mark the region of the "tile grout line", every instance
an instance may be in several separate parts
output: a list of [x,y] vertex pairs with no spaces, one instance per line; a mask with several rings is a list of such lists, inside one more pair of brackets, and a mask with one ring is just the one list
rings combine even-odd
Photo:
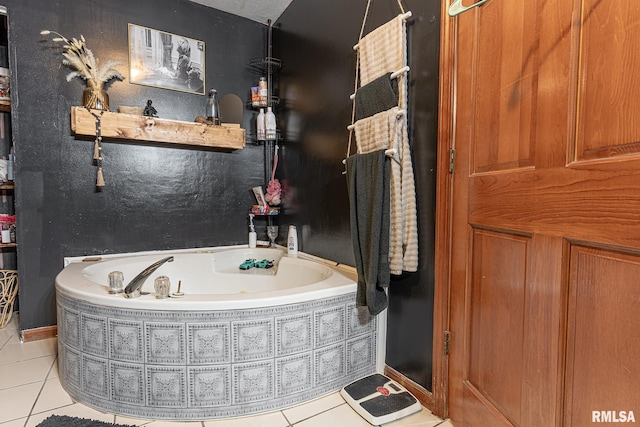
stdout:
[[287,423],[287,426],[285,427],[292,427],[292,425],[290,421],[288,419],[286,415],[282,409],[280,412]]
[[[337,405],[330,408],[328,408],[320,412],[318,412],[306,418],[301,419],[290,425],[293,426],[302,422],[310,419],[335,409],[348,404],[345,402],[342,403]],[[289,423],[288,419],[287,420]]]
[[46,374],[43,381],[39,391],[34,401],[26,418],[25,425],[26,426],[29,420],[38,401],[38,400],[42,394],[44,388],[46,384],[48,378],[53,368],[57,361],[57,353],[54,358],[53,362]]

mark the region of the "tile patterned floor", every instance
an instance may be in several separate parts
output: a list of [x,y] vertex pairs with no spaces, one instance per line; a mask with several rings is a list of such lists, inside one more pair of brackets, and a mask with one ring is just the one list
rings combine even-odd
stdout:
[[[111,414],[102,413],[78,403],[74,403],[61,386],[58,377],[56,354],[57,350],[57,342],[55,338],[25,343],[20,343],[17,319],[15,315],[10,323],[0,331],[0,427],[35,427],[43,420],[52,414],[74,416],[124,424],[149,427],[355,427],[372,427],[349,407],[338,393],[333,394],[305,404],[280,411],[256,416],[233,419],[190,422],[156,421],[137,419]],[[383,427],[454,427],[450,420],[443,420],[430,413],[425,407],[421,412],[386,425]]]

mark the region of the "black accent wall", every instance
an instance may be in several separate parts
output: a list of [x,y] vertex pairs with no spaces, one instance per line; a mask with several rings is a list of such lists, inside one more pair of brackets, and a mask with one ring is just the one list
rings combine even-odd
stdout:
[[[295,0],[277,22],[276,53],[285,63],[279,78],[279,94],[283,101],[280,110],[280,122],[284,136],[283,148],[284,167],[278,169],[278,176],[296,191],[293,206],[297,208],[296,219],[304,237],[302,249],[306,252],[354,266],[349,223],[349,205],[343,164],[348,144],[347,126],[351,121],[352,104],[348,96],[354,92],[355,52],[351,47],[357,43],[367,2],[336,0]],[[418,272],[394,278],[390,286],[390,302],[388,310],[387,364],[432,391],[432,361],[435,222],[435,196],[440,4],[435,1],[403,0],[404,8],[414,14],[408,25],[409,60],[410,64],[409,131],[413,154],[419,216],[420,267]],[[372,1],[364,35],[401,13],[396,0]]]
[[[224,152],[129,141],[107,140],[103,143],[105,187],[100,192],[95,188],[96,168],[92,162],[93,140],[75,138],[70,131],[70,106],[80,105],[84,81],[77,79],[67,82],[65,78],[70,70],[61,65],[60,49],[52,48],[51,37],[38,34],[44,29],[55,30],[69,38],[84,35],[88,46],[100,60],[120,60],[123,65],[117,67],[127,78],[124,82],[114,81],[108,87],[112,112],[120,105],[143,106],[150,98],[162,118],[190,121],[204,113],[205,96],[132,84],[128,82],[128,22],[204,41],[206,45],[206,87],[218,89],[219,96],[233,92],[245,100],[250,87],[256,84],[259,76],[248,68],[249,59],[265,55],[266,26],[184,0],[6,0],[9,23],[10,64],[12,71],[12,126],[16,157],[16,197],[20,316],[20,329],[28,329],[56,324],[54,279],[63,266],[63,256],[71,256],[199,247],[246,243],[248,234],[247,213],[254,201],[250,188],[264,183],[264,148],[250,144],[243,150]],[[245,127],[250,126],[253,111],[245,111]]]

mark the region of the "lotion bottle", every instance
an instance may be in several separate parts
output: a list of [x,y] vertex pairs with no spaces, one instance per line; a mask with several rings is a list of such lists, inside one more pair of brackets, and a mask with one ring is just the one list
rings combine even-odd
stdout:
[[288,255],[293,257],[297,257],[298,251],[298,245],[297,230],[295,225],[290,225],[288,231],[287,245],[288,251]]
[[275,115],[272,110],[272,107],[267,107],[267,111],[265,115],[266,139],[269,140],[275,140],[277,132],[276,129],[276,119]]
[[265,117],[264,109],[262,108],[261,107],[259,114],[258,114],[256,123],[257,139],[258,141],[262,141],[266,139]]
[[257,244],[257,234],[255,231],[255,227],[253,223],[254,214],[249,214],[249,218],[250,224],[249,229],[250,227],[249,236],[249,240],[248,244],[249,248],[256,248]]

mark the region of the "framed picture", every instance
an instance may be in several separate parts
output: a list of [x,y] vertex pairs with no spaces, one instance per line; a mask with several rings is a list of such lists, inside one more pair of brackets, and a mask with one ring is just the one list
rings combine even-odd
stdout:
[[129,78],[132,83],[205,95],[205,42],[129,23],[128,27],[129,49]]

